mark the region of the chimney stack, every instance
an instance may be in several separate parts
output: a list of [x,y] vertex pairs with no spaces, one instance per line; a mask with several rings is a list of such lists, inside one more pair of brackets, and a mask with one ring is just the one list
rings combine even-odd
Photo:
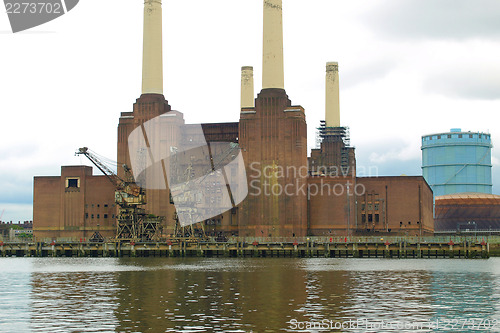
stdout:
[[339,83],[338,62],[328,62],[326,66],[326,87],[325,120],[327,127],[340,127],[340,116],[339,93]]
[[241,108],[254,108],[254,86],[253,71],[253,67],[249,66],[244,66],[241,70]]
[[163,94],[163,74],[162,51],[162,5],[161,0],[145,0],[144,7],[143,58],[142,94]]
[[263,66],[262,89],[273,88],[284,89],[284,76],[283,53],[283,34],[282,11],[282,0],[264,0],[263,31]]

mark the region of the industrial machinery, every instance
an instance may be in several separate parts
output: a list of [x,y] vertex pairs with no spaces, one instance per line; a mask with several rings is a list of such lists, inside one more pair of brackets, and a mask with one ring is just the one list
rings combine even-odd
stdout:
[[[210,159],[208,165],[208,169],[206,160],[197,158],[203,154],[192,154],[188,160],[178,160],[177,148],[172,147],[172,158],[170,159],[172,174],[176,176],[177,182],[173,182],[171,186],[171,193],[180,193],[175,197],[176,211],[174,214],[175,226],[174,236],[178,238],[191,238],[202,239],[206,237],[205,225],[211,222],[222,218],[222,214],[211,214],[212,206],[222,203],[225,188],[228,194],[232,192],[228,183],[227,177],[224,173],[225,184],[219,184],[221,168],[234,159],[239,149],[238,145],[234,143],[219,142],[217,143],[212,142],[210,146]],[[179,216],[183,216],[192,221],[200,221],[200,222],[184,226],[179,223]],[[232,196],[231,199],[232,207],[228,207],[232,210],[236,210]],[[207,220],[203,220],[203,216],[212,216]],[[197,179],[195,175],[203,175]],[[194,202],[193,198],[200,198]],[[171,203],[173,203],[172,196]]]
[[108,178],[115,188],[115,202],[118,207],[116,241],[128,241],[132,242],[141,241],[159,241],[161,234],[161,223],[164,217],[158,217],[147,213],[143,207],[146,203],[146,199],[145,190],[136,183],[130,169],[126,164],[122,165],[124,170],[125,180],[121,178],[102,162],[96,155],[89,151],[87,147],[79,148],[75,155],[84,155]]

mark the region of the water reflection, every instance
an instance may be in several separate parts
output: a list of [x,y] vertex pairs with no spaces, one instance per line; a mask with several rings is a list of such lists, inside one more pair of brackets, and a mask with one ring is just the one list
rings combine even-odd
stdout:
[[[0,332],[214,332],[317,331],[321,330],[300,330],[291,323],[324,322],[340,323],[351,321],[365,324],[386,322],[427,323],[441,321],[440,327],[419,331],[470,332],[477,331],[500,332],[500,259],[480,260],[292,259],[280,259],[136,258],[0,258],[0,264],[3,270],[0,274]],[[410,332],[416,330],[373,326],[368,329],[365,325],[337,331],[380,332]],[[474,320],[490,320],[489,326],[473,326]],[[451,326],[452,320],[460,321],[460,326]]]

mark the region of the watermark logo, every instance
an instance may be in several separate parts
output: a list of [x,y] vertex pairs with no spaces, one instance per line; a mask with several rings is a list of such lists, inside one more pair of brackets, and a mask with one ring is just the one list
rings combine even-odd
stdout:
[[13,33],[15,33],[29,29],[43,24],[53,20],[65,14],[74,8],[78,4],[79,0],[4,0],[6,10],[11,26]]
[[245,199],[248,193],[248,185],[243,157],[238,144],[230,142],[206,142],[203,127],[199,124],[184,125],[181,112],[171,111],[154,118],[144,123],[133,131],[128,138],[130,160],[136,183],[147,190],[170,190],[170,197],[175,206],[180,226],[188,226],[214,217],[234,208]]

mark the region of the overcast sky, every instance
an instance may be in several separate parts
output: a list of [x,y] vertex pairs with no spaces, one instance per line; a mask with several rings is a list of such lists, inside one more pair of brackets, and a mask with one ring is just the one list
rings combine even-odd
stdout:
[[[380,175],[421,175],[421,136],[458,127],[464,130],[491,132],[495,148],[500,145],[500,0],[368,0],[364,1],[330,0],[284,0],[285,88],[293,104],[306,108],[309,147],[315,146],[315,129],[324,115],[325,63],[338,60],[340,73],[341,123],[350,127],[351,141],[357,150],[358,168],[376,167]],[[3,221],[32,220],[33,176],[60,175],[60,165],[89,164],[86,159],[73,156],[77,148],[87,146],[102,155],[116,159],[116,131],[120,112],[131,111],[134,100],[140,96],[141,80],[143,6],[142,0],[82,0],[72,11],[56,20],[24,32],[12,34],[4,9],[0,14],[0,107],[2,118],[0,137],[0,215],[4,209]],[[254,66],[256,95],[261,88],[262,0],[163,0],[164,63],[165,95],[173,109],[183,112],[188,123],[239,121],[240,66]],[[500,194],[500,148],[493,149],[494,193]]]

